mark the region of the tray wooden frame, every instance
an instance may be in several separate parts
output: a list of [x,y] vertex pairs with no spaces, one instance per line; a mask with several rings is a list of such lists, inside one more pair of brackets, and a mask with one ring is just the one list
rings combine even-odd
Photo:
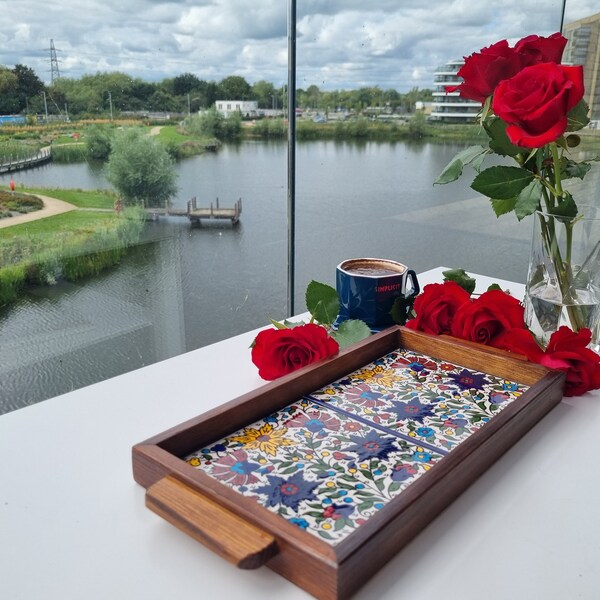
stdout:
[[[564,375],[489,347],[464,342],[445,336],[431,336],[401,327],[392,327],[361,342],[332,358],[307,367],[266,385],[136,445],[132,449],[134,479],[147,489],[146,502],[148,507],[225,558],[243,568],[255,568],[263,563],[321,600],[341,600],[349,597],[562,399]],[[304,531],[245,496],[187,464],[182,457],[290,404],[301,397],[365,365],[399,347],[411,350],[530,386],[524,394],[497,414],[343,541],[334,546]]]

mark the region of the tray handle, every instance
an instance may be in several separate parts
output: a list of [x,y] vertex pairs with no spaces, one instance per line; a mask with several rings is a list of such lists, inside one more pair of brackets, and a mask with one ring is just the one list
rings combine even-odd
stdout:
[[274,537],[248,522],[184,483],[171,476],[167,476],[152,485],[146,492],[146,506],[172,524],[230,562],[243,569],[254,569],[260,567],[277,552],[277,545]]

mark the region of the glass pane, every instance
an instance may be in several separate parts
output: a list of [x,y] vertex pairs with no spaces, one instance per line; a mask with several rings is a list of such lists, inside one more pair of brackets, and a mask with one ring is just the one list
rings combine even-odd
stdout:
[[[1,134],[2,164],[22,158],[52,143],[53,161],[33,168],[0,173],[0,190],[10,194],[10,181],[15,181],[16,193],[43,188],[47,197],[55,189],[116,191],[106,174],[106,162],[92,159],[87,146],[93,124],[115,136],[136,123],[173,153],[183,153],[197,142],[195,116],[220,100],[222,113],[241,112],[244,119],[242,141],[223,141],[202,154],[176,158],[177,190],[170,199],[172,212],[184,212],[194,197],[198,208],[233,208],[240,197],[242,210],[238,224],[207,219],[194,227],[187,216],[150,216],[139,230],[115,207],[116,196],[71,198],[78,210],[17,226],[15,217],[0,218],[0,337],[0,414],[199,347],[286,316],[287,226],[285,115],[287,71],[286,3],[258,0],[251,4],[220,1],[204,5],[144,3],[144,8],[105,2],[100,12],[88,1],[75,29],[68,2],[49,7],[36,0],[20,6],[20,17],[1,26],[5,42],[0,52]],[[435,85],[450,75],[435,75],[439,67],[506,37],[511,43],[528,34],[547,35],[559,29],[563,3],[556,0],[510,2],[494,9],[485,4],[440,2],[438,7],[384,1],[298,2],[298,127],[296,199],[296,309],[304,310],[304,288],[311,279],[333,284],[336,264],[352,256],[381,256],[403,261],[419,272],[442,264],[524,282],[531,223],[518,223],[511,217],[497,220],[486,201],[470,189],[470,175],[446,187],[431,185],[451,157],[471,140],[418,136],[424,125],[415,114],[429,110]],[[593,14],[592,1],[567,4],[566,22]],[[598,171],[583,182],[598,198]],[[54,40],[47,39],[48,10],[52,14]],[[404,132],[411,126],[415,136],[388,132],[387,127]],[[114,252],[117,238],[127,249]]]

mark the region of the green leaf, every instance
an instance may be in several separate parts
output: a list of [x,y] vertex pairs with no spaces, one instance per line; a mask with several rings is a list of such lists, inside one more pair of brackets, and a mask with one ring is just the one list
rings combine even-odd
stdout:
[[371,335],[371,330],[362,320],[348,320],[341,323],[337,330],[331,333],[331,335],[338,343],[341,349],[345,348],[356,342],[360,341],[367,338]]
[[485,130],[490,138],[489,147],[496,153],[503,156],[509,156],[513,157],[527,152],[528,151],[511,143],[506,133],[507,125],[504,121],[498,118],[490,119],[484,123]]
[[508,199],[517,196],[534,178],[533,174],[528,170],[516,167],[504,166],[495,166],[487,169],[478,174],[471,185],[472,189],[491,198],[502,199]]
[[497,218],[504,214],[506,214],[514,210],[518,198],[514,197],[507,199],[491,199],[492,206]]
[[500,285],[496,283],[492,283],[487,289],[487,291],[499,290],[502,291],[502,289]]
[[326,284],[320,283],[313,280],[309,284],[306,291],[306,302],[307,308],[315,320],[319,323],[327,325],[331,325],[334,321],[339,313],[340,307],[337,291],[332,287]]
[[277,329],[285,329],[289,328],[287,324],[284,321],[284,323],[271,319],[270,320],[271,324]]
[[566,178],[570,178],[577,177],[581,179],[588,173],[591,168],[590,164],[586,162],[577,163],[577,162],[567,159],[564,166],[564,173],[566,176]]
[[470,163],[482,155],[486,154],[487,150],[482,145],[474,145],[476,146],[471,146],[460,152],[452,159],[435,181],[434,184],[445,184],[456,180],[462,173],[464,166]]
[[454,269],[448,270],[442,272],[445,280],[449,281],[453,281],[459,285],[464,289],[470,294],[474,292],[476,285],[476,280],[468,275],[463,269]]
[[524,188],[518,196],[515,208],[515,213],[519,221],[531,214],[540,209],[540,199],[541,201],[543,187],[540,181],[534,179]]
[[586,102],[582,99],[567,115],[567,131],[571,132],[579,130],[583,128],[589,124],[590,120],[588,116],[589,108]]
[[410,316],[415,297],[397,297],[394,301],[390,313],[393,321],[398,324],[404,325]]
[[560,203],[556,207],[549,211],[550,213],[559,217],[564,217],[568,220],[575,218],[577,216],[578,210],[577,206],[572,196],[569,192],[565,192],[564,197]]

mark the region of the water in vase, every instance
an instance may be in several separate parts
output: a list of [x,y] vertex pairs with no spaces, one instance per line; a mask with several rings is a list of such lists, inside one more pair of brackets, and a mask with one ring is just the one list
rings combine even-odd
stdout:
[[592,332],[592,343],[589,347],[596,352],[600,351],[600,290],[592,286],[591,289],[577,290],[578,302],[569,304],[561,303],[558,299],[548,292],[548,288],[544,286],[530,288],[525,297],[525,311],[526,321],[534,334],[545,346],[552,333],[564,325],[576,330],[578,322],[581,327],[588,327]]

